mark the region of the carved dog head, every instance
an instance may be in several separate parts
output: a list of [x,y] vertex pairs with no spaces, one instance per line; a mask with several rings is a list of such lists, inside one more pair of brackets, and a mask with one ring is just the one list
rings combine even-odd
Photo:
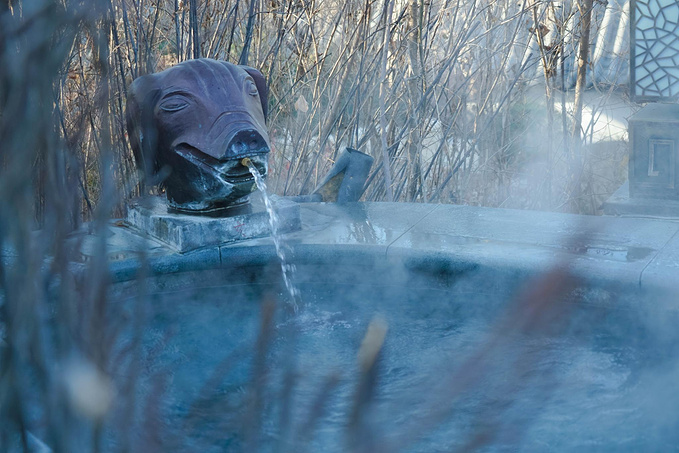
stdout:
[[267,111],[267,87],[262,73],[252,68],[210,59],[188,60],[164,71],[137,78],[130,87],[127,104],[127,124],[128,134],[137,164],[151,181],[161,179],[160,184],[165,188],[171,209],[182,212],[213,215],[230,207],[247,203],[254,181],[248,169],[241,164],[240,160],[247,156],[262,175],[266,174],[269,143],[265,122]]

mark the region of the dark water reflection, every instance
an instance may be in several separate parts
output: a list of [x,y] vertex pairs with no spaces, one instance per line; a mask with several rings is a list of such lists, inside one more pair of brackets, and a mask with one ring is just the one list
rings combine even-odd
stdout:
[[[346,451],[360,446],[367,451],[454,451],[468,448],[485,451],[663,451],[674,448],[679,440],[675,403],[679,403],[679,371],[674,334],[654,331],[653,321],[632,308],[612,309],[613,296],[607,293],[607,304],[600,304],[602,291],[578,290],[565,299],[571,307],[555,331],[498,330],[512,315],[515,286],[491,274],[449,284],[404,285],[396,273],[393,279],[380,278],[369,282],[324,282],[320,277],[301,282],[302,304],[298,314],[287,313],[275,285],[257,283],[181,289],[157,293],[151,299],[151,324],[144,334],[144,371],[140,397],[151,395],[160,375],[166,384],[162,399],[160,431],[168,449],[180,448],[195,451]],[[369,322],[378,314],[389,326],[369,401],[361,406],[360,428],[352,418],[361,371],[356,356]],[[262,333],[262,315],[268,301],[274,304],[271,326]],[[677,315],[664,314],[666,325]]]

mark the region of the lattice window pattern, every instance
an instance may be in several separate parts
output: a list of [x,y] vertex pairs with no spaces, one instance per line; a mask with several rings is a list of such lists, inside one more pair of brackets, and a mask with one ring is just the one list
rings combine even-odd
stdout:
[[632,0],[631,5],[632,18],[631,23],[632,28],[631,33],[632,42],[631,71],[632,93],[635,99],[648,101],[659,100],[676,100],[679,96],[679,3],[675,0]]

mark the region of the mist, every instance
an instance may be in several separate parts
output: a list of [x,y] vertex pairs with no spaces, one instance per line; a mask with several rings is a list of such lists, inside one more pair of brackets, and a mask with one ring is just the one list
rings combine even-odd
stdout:
[[[660,284],[642,288],[641,279],[674,236],[671,221],[648,224],[648,244],[620,232],[641,223],[617,224],[616,235],[573,217],[552,217],[542,236],[527,228],[510,241],[490,233],[448,235],[442,225],[455,225],[456,214],[438,217],[436,206],[516,209],[601,216],[601,204],[626,181],[629,146],[626,119],[640,107],[629,97],[629,2],[612,1],[581,9],[576,2],[312,1],[303,2],[18,0],[0,4],[0,421],[1,451],[487,451],[555,449],[569,451],[615,447],[620,451],[676,446],[677,356],[675,292]],[[362,201],[398,204],[306,208],[302,231],[283,237],[284,272],[269,238],[175,256],[146,234],[131,234],[122,220],[129,199],[162,194],[138,172],[128,140],[125,118],[127,90],[134,79],[192,58],[213,58],[256,67],[269,84],[269,193],[280,196],[309,195],[347,146],[375,158]],[[499,216],[520,220],[519,211],[460,211],[459,220]],[[512,265],[536,250],[532,266]],[[290,302],[288,279],[300,290]],[[649,428],[645,435],[626,428],[635,424]],[[407,236],[422,226],[422,236]]]

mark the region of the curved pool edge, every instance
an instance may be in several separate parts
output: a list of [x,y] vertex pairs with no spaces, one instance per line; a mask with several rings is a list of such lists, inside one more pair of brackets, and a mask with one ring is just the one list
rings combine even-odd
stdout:
[[[346,204],[308,203],[301,205],[302,230],[283,235],[292,252],[290,260],[306,263],[331,260],[341,256],[343,261],[361,263],[368,259],[402,263],[409,267],[427,267],[455,271],[484,268],[527,276],[539,274],[555,267],[563,267],[588,284],[618,287],[621,291],[642,289],[652,291],[672,292],[679,290],[679,280],[674,277],[679,269],[679,222],[657,219],[584,216],[558,213],[463,206],[404,203],[352,203]],[[151,274],[157,275],[267,263],[276,256],[271,238],[252,239],[180,254],[118,223],[111,225],[112,235],[108,240],[111,276],[113,283],[136,279],[144,262]]]

